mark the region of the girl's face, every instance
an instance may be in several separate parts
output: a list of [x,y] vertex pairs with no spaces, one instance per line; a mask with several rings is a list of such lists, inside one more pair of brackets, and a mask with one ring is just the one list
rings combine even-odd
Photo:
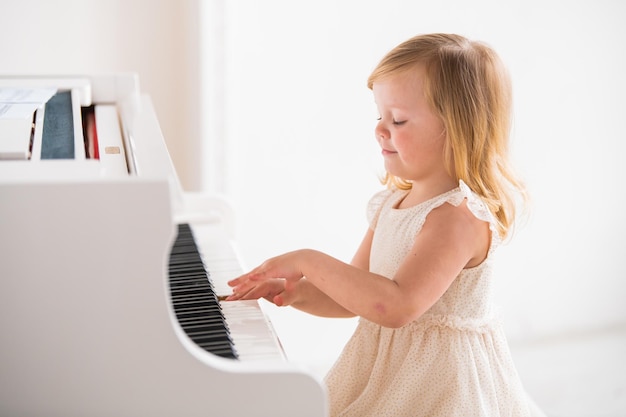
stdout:
[[424,92],[425,69],[420,65],[400,74],[387,77],[373,83],[372,89],[380,117],[375,130],[376,138],[381,147],[386,171],[390,174],[403,179],[415,182],[435,180],[444,177],[449,178],[444,161],[444,144],[446,139],[443,122],[432,110],[426,100]]

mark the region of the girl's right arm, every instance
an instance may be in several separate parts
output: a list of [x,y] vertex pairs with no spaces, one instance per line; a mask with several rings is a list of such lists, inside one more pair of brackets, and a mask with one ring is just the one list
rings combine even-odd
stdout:
[[[304,278],[293,284],[281,280],[271,280],[261,282],[245,294],[233,294],[226,300],[251,299],[264,298],[278,306],[285,306],[289,305],[305,312],[322,317],[354,317],[354,314],[337,303]],[[373,231],[369,228],[352,260],[351,265],[363,270],[369,270],[369,256],[373,235]]]

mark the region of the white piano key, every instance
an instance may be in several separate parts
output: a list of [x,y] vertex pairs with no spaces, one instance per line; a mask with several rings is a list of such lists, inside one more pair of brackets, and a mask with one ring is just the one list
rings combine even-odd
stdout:
[[220,302],[224,316],[228,325],[234,345],[240,360],[244,361],[259,360],[284,360],[285,358],[282,348],[278,339],[274,332],[270,322],[264,314],[256,300],[246,300],[244,301],[224,301]]

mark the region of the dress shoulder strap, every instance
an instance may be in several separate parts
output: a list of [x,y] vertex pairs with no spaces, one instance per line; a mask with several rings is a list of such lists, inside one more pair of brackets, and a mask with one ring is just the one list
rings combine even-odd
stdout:
[[491,223],[495,222],[494,221],[493,217],[487,206],[478,195],[473,192],[466,184],[463,180],[459,180],[459,187],[442,202],[447,202],[456,206],[457,206],[463,202],[463,200],[467,200],[467,205],[472,214],[479,219]]
[[445,203],[451,204],[458,207],[464,200],[467,200],[467,206],[471,213],[477,218],[488,223],[492,234],[492,243],[490,246],[490,253],[502,242],[496,227],[496,223],[494,218],[488,207],[480,197],[470,189],[464,181],[460,179],[458,187],[433,199],[427,210],[429,212]]

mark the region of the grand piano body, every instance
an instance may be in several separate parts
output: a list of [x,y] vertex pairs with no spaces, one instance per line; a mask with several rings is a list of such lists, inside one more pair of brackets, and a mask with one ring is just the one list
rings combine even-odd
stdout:
[[[198,241],[211,277],[223,281],[239,272],[230,262],[235,255],[232,245],[232,215],[222,199],[183,192],[174,170],[149,97],[140,93],[135,75],[116,75],[91,77],[1,78],[0,87],[35,88],[51,87],[71,94],[75,127],[75,157],[67,159],[42,159],[42,134],[39,129],[46,112],[46,105],[37,110],[28,156],[0,161],[0,416],[109,416],[220,416],[327,416],[327,401],[323,383],[310,373],[256,342],[256,329],[245,335],[247,322],[262,324],[245,311],[260,311],[257,302],[219,303],[227,309],[243,308],[244,317],[226,318],[229,329],[242,327],[244,334],[235,336],[235,349],[258,348],[260,355],[241,351],[237,360],[210,353],[193,340],[176,317],[171,278],[171,253],[180,226],[189,224]],[[100,147],[100,159],[89,158],[81,144],[88,134],[76,126],[84,108],[93,108]],[[229,271],[218,278],[223,264],[228,264]],[[223,282],[212,282],[215,288],[224,286]],[[122,140],[122,146],[105,142]]]

